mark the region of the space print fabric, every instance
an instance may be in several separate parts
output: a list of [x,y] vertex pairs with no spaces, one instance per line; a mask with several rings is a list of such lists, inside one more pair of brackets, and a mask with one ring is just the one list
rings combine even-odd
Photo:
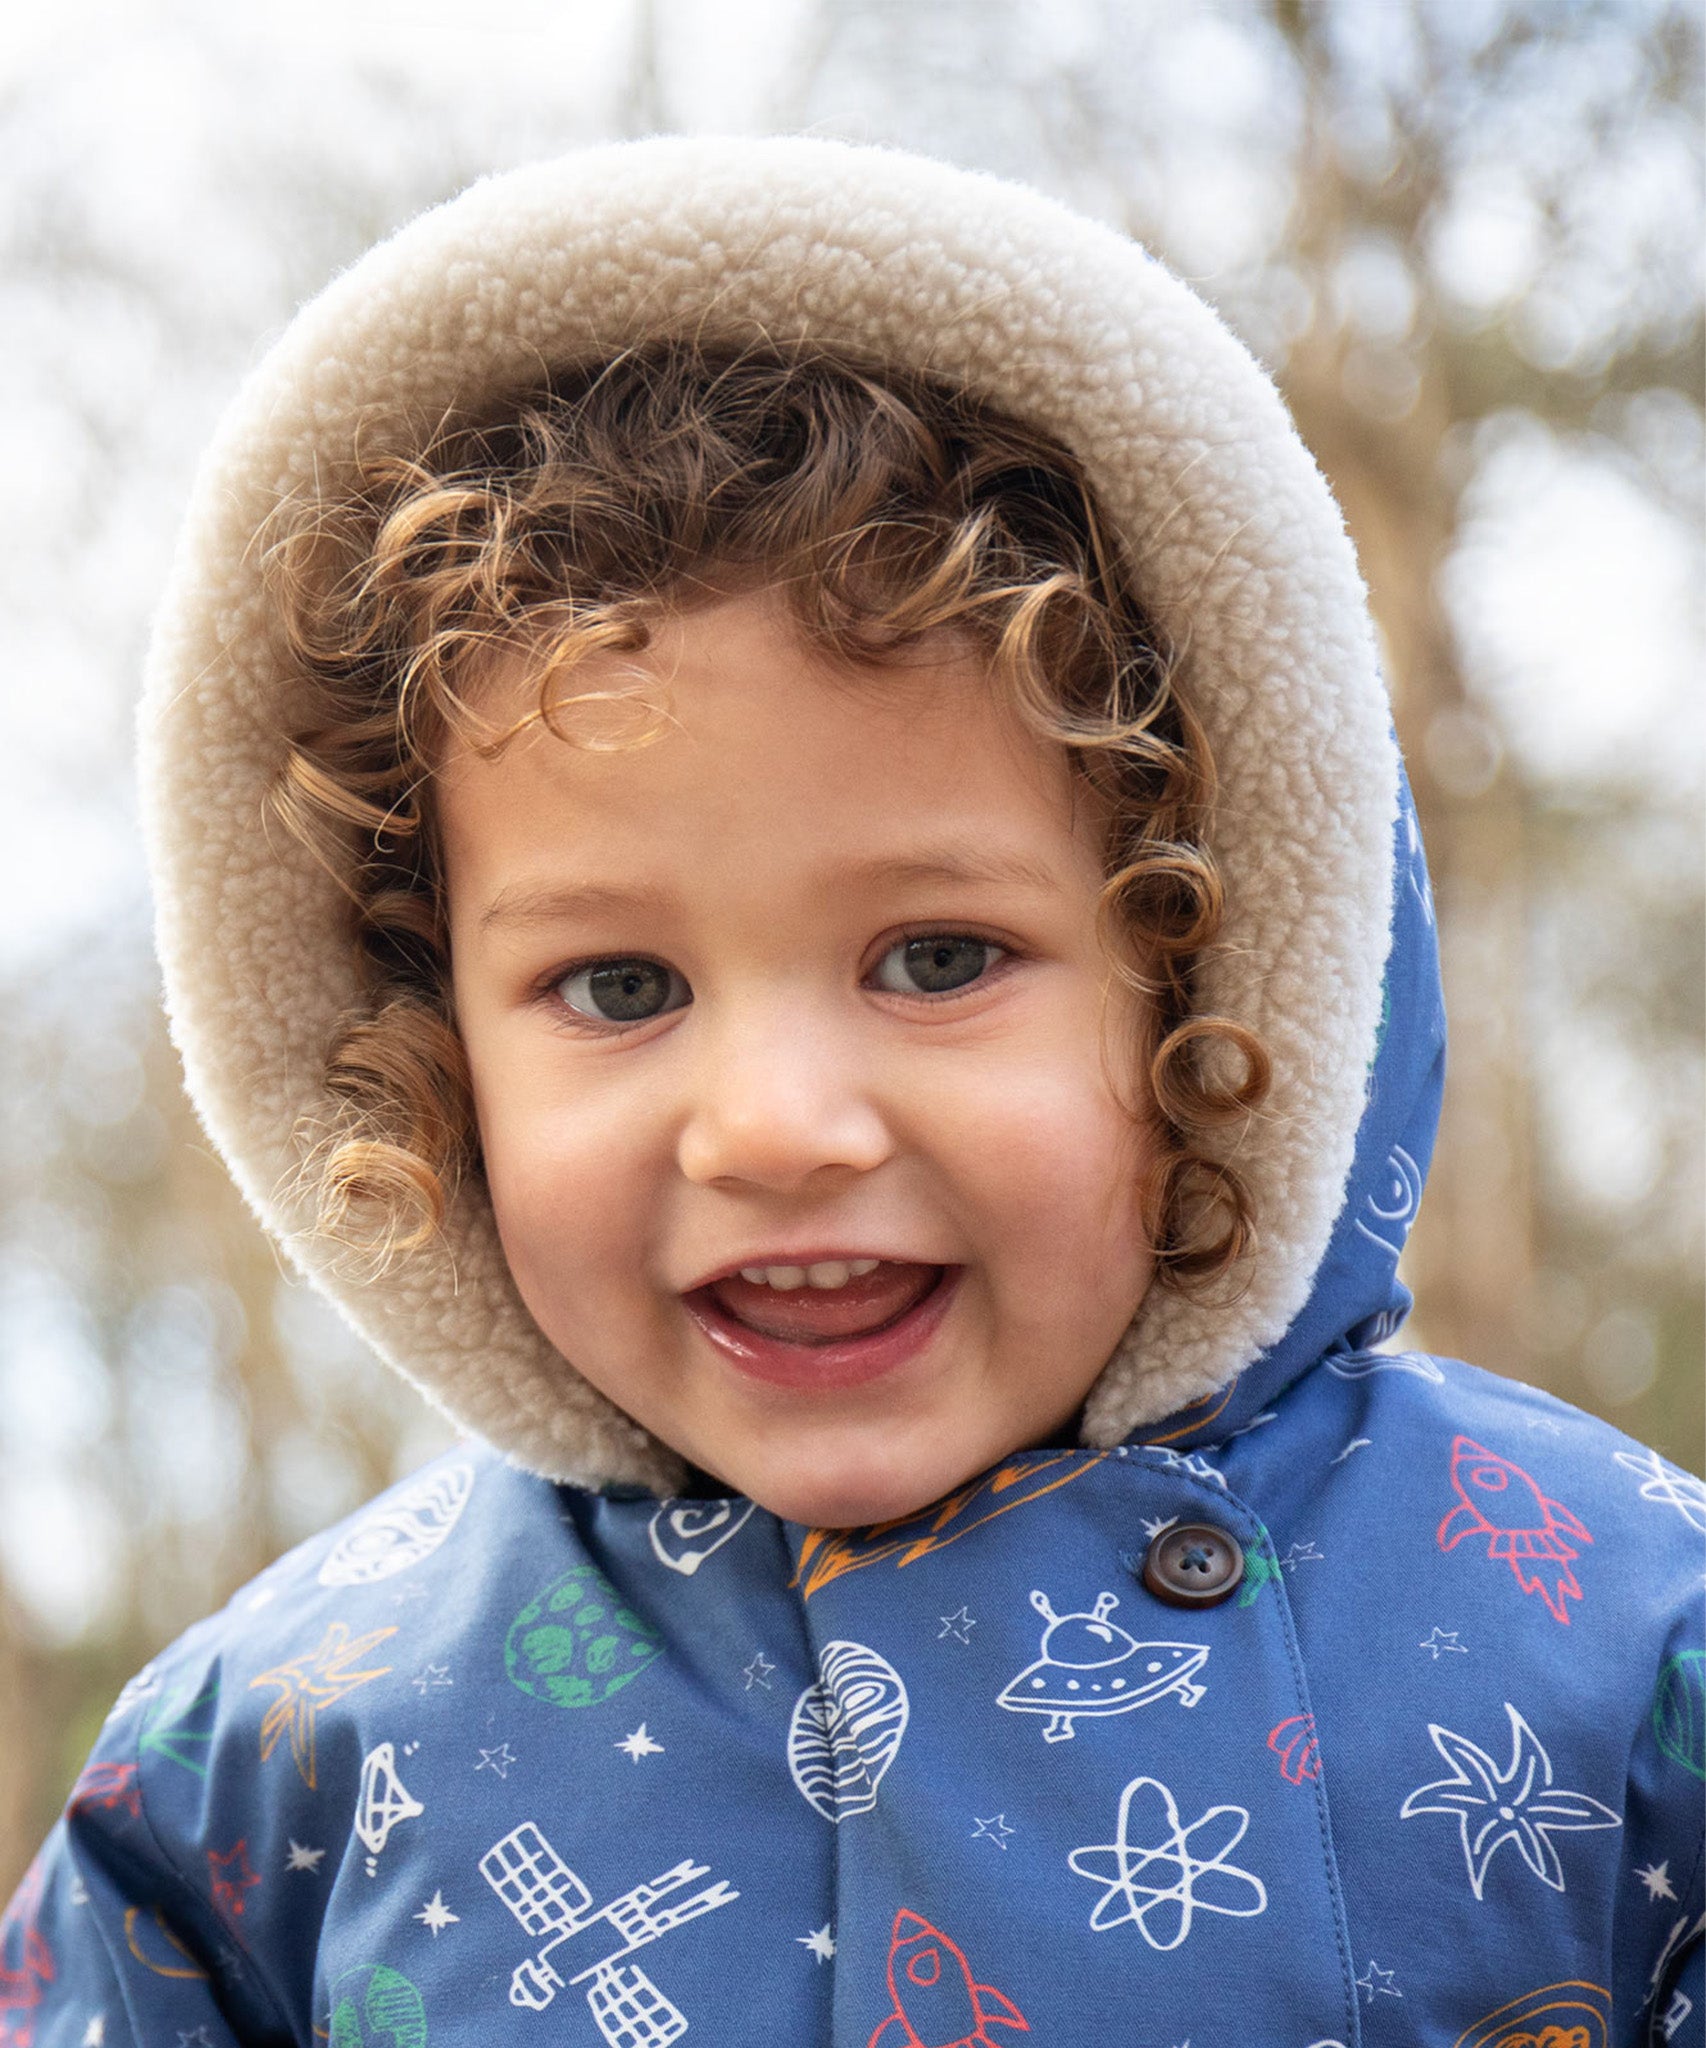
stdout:
[[1016,2048],[1625,2048],[1706,2040],[1701,1821],[1706,1788],[1706,1485],[1551,1397],[1458,1363],[1394,1348],[1407,1302],[1395,1270],[1428,1161],[1444,1044],[1425,870],[1408,805],[1402,811],[1386,1016],[1343,1210],[1309,1302],[1278,1344],[1223,1391],[1118,1448],[1029,1450],[905,1523],[851,1532],[801,1530],[735,1498],[664,1501],[557,1486],[463,1447],[280,1562],[131,1682],[0,1929],[0,2048],[531,2048]]
[[[769,2042],[849,2048],[1123,2044],[1584,2043],[1699,2040],[1700,1794],[1706,1775],[1700,1638],[1666,1624],[1697,1590],[1706,1488],[1553,1401],[1448,1361],[1366,1352],[1334,1358],[1255,1428],[1216,1446],[1027,1453],[915,1521],[877,1532],[806,1532],[735,1501],[601,1500],[459,1451],[277,1567],[130,1685],[6,1926],[0,2018],[8,2044],[355,2044]],[[1222,1598],[1181,1607],[1146,1583],[1163,1552],[1185,1576],[1214,1533],[1240,1573]]]

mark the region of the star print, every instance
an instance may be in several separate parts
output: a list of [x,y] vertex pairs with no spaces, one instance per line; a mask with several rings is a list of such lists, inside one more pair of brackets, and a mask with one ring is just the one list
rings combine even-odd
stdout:
[[771,1690],[769,1673],[777,1667],[760,1650],[749,1665],[745,1667],[742,1674],[745,1681],[745,1689],[749,1691],[756,1686]]
[[317,1789],[315,1744],[317,1712],[339,1701],[356,1688],[386,1674],[389,1666],[350,1671],[349,1666],[397,1631],[389,1625],[352,1640],[346,1623],[332,1622],[317,1647],[283,1663],[250,1681],[250,1688],[277,1687],[280,1696],[266,1709],[260,1728],[260,1761],[269,1761],[282,1738],[288,1734],[291,1754],[302,1780],[311,1790]]
[[997,1847],[1005,1851],[1007,1846],[1007,1838],[1017,1831],[1005,1823],[1004,1812],[988,1819],[976,1819],[972,1839],[987,1839],[995,1843]]
[[490,1769],[502,1779],[507,1777],[507,1771],[518,1760],[505,1741],[495,1749],[480,1748],[480,1762],[473,1768],[477,1771]]
[[1429,1651],[1436,1663],[1441,1653],[1468,1654],[1467,1648],[1458,1642],[1458,1631],[1443,1631],[1436,1625],[1429,1637],[1419,1641],[1418,1646]]
[[1224,1490],[1227,1484],[1224,1476],[1203,1457],[1195,1453],[1181,1454],[1169,1448],[1159,1448],[1159,1453],[1168,1471],[1183,1471],[1200,1480],[1218,1485]]
[[426,1584],[418,1582],[410,1582],[392,1596],[393,1603],[400,1606],[426,1599],[428,1595]]
[[1141,1518],[1141,1525],[1147,1538],[1152,1541],[1178,1521],[1177,1515],[1164,1518]]
[[105,2037],[104,2026],[104,2014],[98,2014],[90,2019],[81,2044],[81,2048],[104,2048]]
[[830,1926],[827,1922],[823,1927],[805,1936],[796,1937],[797,1944],[805,1946],[819,1963],[833,1959],[837,1950],[832,1935]]
[[1650,1900],[1675,1900],[1676,1895],[1668,1880],[1668,1860],[1662,1864],[1648,1866],[1633,1873],[1645,1886]]
[[410,1682],[423,1698],[429,1691],[450,1687],[453,1683],[448,1667],[429,1663]]
[[636,1763],[646,1756],[664,1753],[664,1746],[649,1736],[646,1724],[642,1722],[639,1727],[625,1738],[613,1744]]
[[961,1643],[969,1643],[971,1629],[976,1626],[975,1618],[970,1616],[967,1607],[963,1606],[953,1614],[939,1617],[941,1624],[937,1640],[941,1640],[951,1636]]
[[[1266,1911],[1268,1892],[1258,1877],[1226,1861],[1249,1827],[1248,1810],[1230,1803],[1211,1807],[1192,1823],[1183,1825],[1174,1796],[1161,1781],[1143,1775],[1129,1781],[1122,1792],[1114,1841],[1073,1850],[1067,1860],[1074,1873],[1108,1887],[1089,1917],[1093,1932],[1133,1924],[1152,1948],[1167,1952],[1187,1939],[1197,1910],[1248,1918]],[[1195,1854],[1192,1838],[1201,1838],[1213,1851],[1204,1857]]]
[[412,1916],[429,1928],[435,1940],[439,1932],[449,1925],[458,1923],[459,1917],[448,1910],[442,1898],[442,1891],[440,1887],[421,1910]]
[[1372,2005],[1377,1993],[1402,1998],[1402,1993],[1395,1988],[1395,1972],[1381,1969],[1371,1958],[1363,1976],[1355,1980],[1359,1989],[1366,1993],[1368,2004]]
[[1329,1463],[1336,1464],[1343,1462],[1359,1449],[1372,1446],[1373,1439],[1358,1437],[1349,1441],[1344,1447]]
[[1566,1880],[1550,1832],[1622,1827],[1620,1816],[1589,1795],[1553,1787],[1551,1759],[1517,1709],[1507,1702],[1512,1748],[1510,1765],[1501,1773],[1489,1754],[1473,1742],[1435,1723],[1428,1729],[1437,1749],[1454,1772],[1451,1778],[1421,1786],[1406,1798],[1400,1817],[1439,1814],[1458,1820],[1469,1878],[1474,1896],[1481,1900],[1487,1867],[1500,1847],[1514,1841],[1525,1864],[1553,1890],[1564,1893]]
[[207,1854],[212,1902],[217,1908],[239,1919],[245,1910],[245,1893],[261,1882],[260,1874],[249,1864],[246,1837],[240,1839],[227,1851],[208,1850]]
[[179,2031],[178,2036],[179,2048],[215,2048],[204,2025],[199,2025],[191,2032]]
[[1324,1561],[1323,1555],[1311,1539],[1300,1543],[1293,1543],[1284,1558],[1280,1560],[1283,1568],[1294,1571],[1301,1562],[1316,1561]]
[[74,1906],[82,1906],[88,1904],[89,1896],[86,1886],[80,1876],[74,1874],[70,1889],[70,1903]]
[[290,1838],[288,1844],[286,1870],[292,1872],[304,1871],[317,1874],[320,1863],[326,1852],[324,1848],[309,1848]]

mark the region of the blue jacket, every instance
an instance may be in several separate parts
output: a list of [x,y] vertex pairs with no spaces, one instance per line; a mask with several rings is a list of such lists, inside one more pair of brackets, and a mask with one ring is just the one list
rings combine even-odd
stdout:
[[1463,1364],[1390,1348],[1408,1302],[1394,1271],[1432,1146],[1444,1035],[1425,870],[1405,803],[1384,1027],[1343,1209],[1309,1301],[1285,1337],[1223,1392],[1115,1449],[1037,1448],[902,1525],[828,1534],[784,1524],[748,1503],[557,1486],[465,1446],[283,1559],[129,1684],[0,1934],[0,2042],[11,2048],[488,2044],[824,2048],[1184,2048],[1605,2048],[1703,2041],[1706,1486],[1554,1398]]

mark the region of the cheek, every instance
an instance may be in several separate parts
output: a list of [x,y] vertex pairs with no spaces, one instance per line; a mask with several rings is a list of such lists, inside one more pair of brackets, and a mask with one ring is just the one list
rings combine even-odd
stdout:
[[1113,1095],[1098,1067],[1088,1062],[1066,1067],[1041,1064],[1011,1069],[976,1090],[975,1100],[958,1091],[942,1104],[940,1128],[958,1163],[957,1175],[1010,1254],[1038,1259],[1057,1269],[1099,1265],[1111,1258],[1122,1264],[1143,1248],[1142,1201],[1150,1147],[1148,1132]]
[[480,1122],[488,1185],[506,1259],[531,1310],[548,1326],[593,1305],[593,1298],[641,1269],[645,1252],[644,1225],[657,1206],[641,1137],[632,1121],[601,1113],[596,1096],[567,1104],[507,1092],[480,1102]]

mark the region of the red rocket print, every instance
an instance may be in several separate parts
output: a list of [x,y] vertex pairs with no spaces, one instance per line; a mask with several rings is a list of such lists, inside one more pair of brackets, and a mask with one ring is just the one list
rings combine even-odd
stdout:
[[894,2008],[872,2034],[866,2048],[999,2048],[986,2031],[988,2025],[1029,2032],[1029,2023],[1002,1992],[974,1982],[967,1960],[957,1944],[919,1915],[903,1908],[895,1916],[888,1959],[887,1981]]
[[1505,1558],[1524,1593],[1538,1592],[1557,1622],[1569,1624],[1566,1600],[1582,1598],[1582,1590],[1569,1566],[1578,1554],[1575,1544],[1592,1544],[1592,1535],[1568,1508],[1544,1495],[1527,1471],[1461,1435],[1452,1447],[1451,1481],[1459,1503],[1443,1518],[1436,1536],[1440,1548],[1448,1552],[1466,1537],[1485,1536],[1488,1540],[1487,1556]]
[[32,2048],[34,2037],[34,2013],[43,1996],[43,1989],[56,1975],[51,1949],[36,1924],[44,1884],[39,1861],[28,1872],[10,1912],[0,1924],[0,2048]]
[[73,1788],[68,1810],[73,1813],[86,1808],[95,1807],[111,1811],[122,1806],[131,1819],[141,1815],[141,1788],[135,1763],[93,1762],[86,1767]]
[[1318,1743],[1313,1715],[1297,1714],[1280,1721],[1268,1734],[1267,1745],[1280,1759],[1281,1774],[1289,1783],[1298,1784],[1319,1778],[1321,1769]]

